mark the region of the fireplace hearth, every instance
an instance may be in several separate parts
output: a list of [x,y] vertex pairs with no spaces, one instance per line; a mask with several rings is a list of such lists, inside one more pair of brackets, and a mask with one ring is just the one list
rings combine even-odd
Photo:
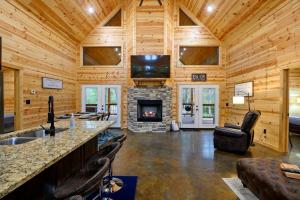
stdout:
[[140,122],[162,122],[162,100],[138,100],[137,102],[138,106],[137,111],[137,121]]

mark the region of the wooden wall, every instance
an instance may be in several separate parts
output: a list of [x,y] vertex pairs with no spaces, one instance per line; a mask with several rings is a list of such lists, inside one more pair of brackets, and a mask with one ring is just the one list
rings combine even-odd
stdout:
[[[1,1],[0,8],[0,33],[3,43],[3,65],[7,67],[11,67],[20,69],[24,71],[24,76],[22,85],[23,89],[24,102],[23,106],[24,116],[24,127],[32,127],[46,122],[47,116],[47,98],[50,94],[55,96],[56,114],[66,113],[75,111],[75,93],[76,73],[75,69],[76,63],[76,43],[67,37],[59,34],[17,3],[14,1],[8,0],[6,1]],[[41,80],[44,76],[60,79],[64,81],[64,90],[50,90],[42,89]],[[37,90],[35,95],[30,94],[30,90]],[[29,100],[32,102],[28,105],[25,105],[25,100]]]
[[4,81],[4,113],[7,114],[9,113],[12,114],[15,112],[15,97],[14,76],[14,70],[10,69],[4,68],[3,76],[4,78],[3,83]]
[[214,36],[210,32],[206,27],[199,22],[199,26],[193,27],[178,27],[178,14],[179,8],[177,2],[172,0],[167,0],[163,1],[163,6],[159,6],[158,1],[154,0],[144,1],[143,6],[139,7],[139,1],[135,0],[128,0],[121,6],[122,10],[122,27],[104,27],[102,23],[90,33],[78,48],[78,60],[80,60],[80,52],[82,46],[122,46],[123,50],[122,57],[122,63],[120,67],[113,66],[107,67],[100,66],[90,67],[78,67],[77,78],[79,82],[77,89],[77,110],[81,110],[81,85],[86,84],[118,84],[122,85],[122,127],[127,128],[127,89],[134,86],[134,82],[130,77],[130,56],[141,54],[166,54],[171,55],[171,78],[167,81],[166,85],[174,88],[173,93],[173,119],[178,120],[178,93],[177,89],[179,84],[191,84],[191,73],[208,73],[208,81],[200,84],[216,84],[220,86],[220,106],[221,104],[220,114],[221,122],[224,121],[224,109],[225,102],[224,98],[225,80],[225,74],[223,62],[225,58],[222,53],[220,66],[192,66],[184,67],[177,62],[178,58],[179,45],[221,45],[220,41]]
[[300,102],[298,102],[298,99],[300,99],[300,68],[296,69],[293,69],[289,70],[289,116],[295,116],[300,117]]
[[[122,27],[114,27],[102,26],[105,24],[101,23],[81,42],[78,48],[78,52],[82,51],[81,50],[82,46],[122,46],[122,59],[121,63],[117,66],[111,66],[105,67],[101,66],[89,67],[84,67],[80,66],[77,71],[77,79],[78,83],[77,90],[77,110],[81,111],[81,86],[86,84],[111,85],[122,85],[122,118],[121,116],[122,123],[122,127],[126,127],[127,119],[127,91],[128,75],[127,77],[128,69],[127,65],[129,54],[132,50],[132,40],[126,33],[126,29],[130,30],[131,24],[127,24],[126,18],[132,18],[132,14],[129,9],[132,9],[132,3],[127,4],[125,3],[117,10],[122,9]],[[114,12],[105,19],[108,20],[114,16]],[[78,60],[82,60],[82,55],[79,53],[78,56]],[[124,5],[129,5],[128,7],[124,7]]]
[[[300,67],[300,29],[300,1],[292,1],[268,0],[245,20],[224,38],[224,44],[226,47],[227,56],[226,73],[226,99],[230,100],[230,105],[226,110],[226,121],[231,122],[240,122],[247,110],[247,104],[243,105],[232,105],[232,99],[234,88],[234,84],[249,81],[254,81],[254,96],[251,100],[252,109],[261,110],[262,114],[258,124],[255,129],[255,141],[262,144],[277,150],[281,149],[279,145],[284,141],[280,141],[281,135],[287,133],[280,133],[281,124],[282,94],[280,82],[283,79],[281,69]],[[267,133],[263,134],[265,128]]]
[[164,53],[164,7],[159,5],[158,0],[149,0],[145,1],[143,5],[136,8],[136,54],[138,55],[151,54],[155,54],[160,55]]
[[[189,16],[193,17],[193,19],[198,26],[179,26],[179,6],[180,4],[176,4],[175,8],[174,25],[175,25],[174,32],[174,43],[173,58],[172,63],[174,67],[173,82],[173,118],[178,120],[178,94],[179,96],[178,86],[181,84],[204,84],[219,85],[220,89],[220,103],[219,101],[220,109],[220,124],[223,124],[224,120],[224,116],[225,110],[224,111],[225,101],[224,95],[225,89],[225,56],[224,51],[226,50],[221,47],[220,65],[214,66],[186,66],[182,65],[179,61],[179,47],[184,45],[185,46],[216,46],[221,45],[221,42],[199,21],[181,4],[181,7]],[[192,73],[207,73],[207,81],[203,83],[195,83],[191,81]]]

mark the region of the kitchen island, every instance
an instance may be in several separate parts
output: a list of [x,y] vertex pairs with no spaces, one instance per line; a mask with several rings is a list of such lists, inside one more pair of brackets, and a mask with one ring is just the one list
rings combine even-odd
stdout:
[[[41,196],[44,191],[33,191],[36,190],[44,190],[46,185],[53,188],[65,178],[71,175],[73,171],[78,170],[83,166],[85,161],[97,151],[97,136],[114,123],[111,121],[76,121],[76,125],[75,128],[66,130],[58,133],[54,136],[47,136],[33,140],[27,143],[16,145],[0,145],[0,198],[9,199],[13,199],[21,195],[25,192],[37,192],[37,196],[31,199],[45,199]],[[1,136],[0,140],[3,139],[14,136],[20,136],[28,132],[40,129],[42,129],[38,127],[30,129],[10,133]],[[69,121],[62,121],[55,124],[56,128],[69,128]]]

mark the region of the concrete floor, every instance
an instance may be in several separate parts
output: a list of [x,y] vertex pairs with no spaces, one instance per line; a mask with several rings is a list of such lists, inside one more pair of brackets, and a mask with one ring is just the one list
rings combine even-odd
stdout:
[[140,134],[128,132],[128,138],[120,152],[118,154],[114,163],[114,175],[138,176],[138,182],[136,200],[180,200],[237,200],[236,196],[225,184],[221,178],[236,177],[235,165],[237,160],[244,157],[274,157],[281,159],[299,160],[298,147],[296,142],[294,142],[294,149],[298,151],[294,151],[290,154],[282,154],[257,144],[255,147],[251,147],[250,151],[245,155],[240,155],[224,152],[216,151],[213,146],[213,132],[208,130],[204,131],[186,131],[179,133],[167,133],[163,134],[155,133],[150,133]]

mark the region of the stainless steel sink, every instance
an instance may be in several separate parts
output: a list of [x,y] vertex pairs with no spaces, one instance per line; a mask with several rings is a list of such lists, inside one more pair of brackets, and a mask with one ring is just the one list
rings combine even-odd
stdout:
[[[26,133],[21,135],[20,137],[35,137],[33,138],[39,137],[43,137],[47,136],[46,131],[44,129],[40,129],[42,130],[39,130],[31,132]],[[68,128],[56,128],[55,133],[63,132],[64,131],[68,130]]]
[[16,145],[26,143],[34,140],[37,138],[27,137],[13,137],[11,138],[5,139],[0,141],[0,145]]

